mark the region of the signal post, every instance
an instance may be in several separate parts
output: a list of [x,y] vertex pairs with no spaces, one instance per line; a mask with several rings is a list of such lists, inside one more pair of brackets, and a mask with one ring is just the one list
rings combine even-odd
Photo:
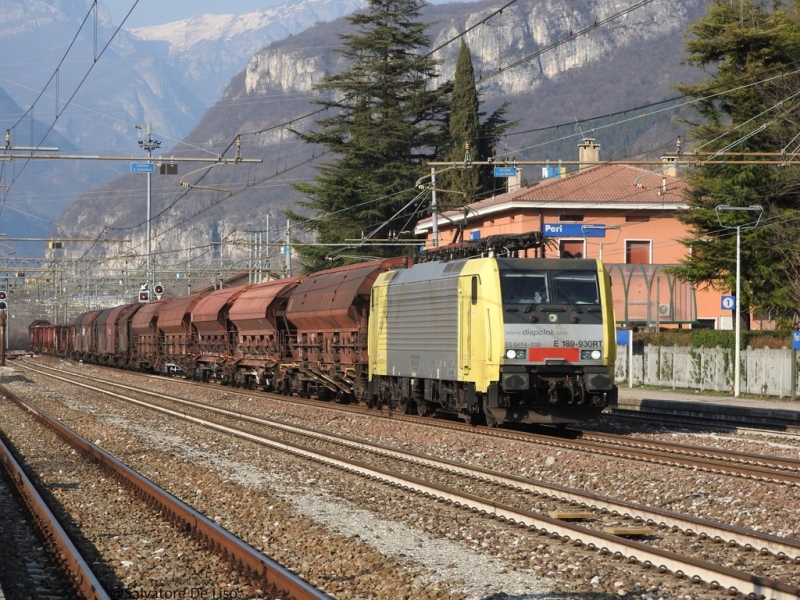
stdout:
[[8,308],[7,299],[7,292],[4,290],[0,290],[0,366],[6,366],[6,352],[5,352],[7,343],[6,318],[7,306]]

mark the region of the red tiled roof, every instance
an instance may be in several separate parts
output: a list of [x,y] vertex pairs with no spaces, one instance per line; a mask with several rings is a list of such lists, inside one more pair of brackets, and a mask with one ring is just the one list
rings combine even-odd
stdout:
[[[683,180],[676,177],[664,175],[659,171],[652,171],[631,165],[617,164],[598,165],[572,174],[564,178],[547,178],[527,187],[470,204],[468,208],[474,213],[494,212],[490,209],[514,204],[551,205],[573,204],[592,205],[629,205],[650,205],[654,208],[667,208],[671,210],[684,207],[683,193],[690,186]],[[431,218],[420,221],[416,229],[431,227]],[[445,213],[450,216],[461,215],[463,211],[456,210]]]
[[620,164],[601,165],[575,173],[563,179],[549,178],[526,188],[515,199],[538,202],[588,202],[678,204],[683,203],[683,193],[689,186],[680,178],[663,175],[661,172],[655,172],[633,166]]

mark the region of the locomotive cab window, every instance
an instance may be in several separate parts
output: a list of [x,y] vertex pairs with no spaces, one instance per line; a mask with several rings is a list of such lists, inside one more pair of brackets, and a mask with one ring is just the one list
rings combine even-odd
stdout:
[[510,271],[501,273],[501,291],[504,304],[536,304],[549,302],[548,284],[547,273],[543,271]]
[[600,303],[598,281],[596,271],[582,271],[566,270],[552,272],[553,285],[555,294],[554,303],[585,304],[591,304],[596,305]]

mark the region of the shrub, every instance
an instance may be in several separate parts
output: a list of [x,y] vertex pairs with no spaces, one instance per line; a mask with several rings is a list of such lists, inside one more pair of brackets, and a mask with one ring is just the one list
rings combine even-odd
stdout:
[[[634,343],[638,342],[644,345],[663,346],[678,346],[696,348],[710,348],[719,347],[734,350],[735,342],[735,331],[723,330],[701,329],[687,330],[664,330],[657,332],[648,332],[634,333]],[[791,330],[752,331],[741,331],[741,347],[764,348],[778,349],[791,346]]]

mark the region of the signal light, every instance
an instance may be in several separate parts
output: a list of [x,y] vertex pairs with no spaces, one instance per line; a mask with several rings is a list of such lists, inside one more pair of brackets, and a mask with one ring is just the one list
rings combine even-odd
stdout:
[[159,297],[163,294],[164,290],[163,286],[160,284],[156,284],[154,287],[154,291],[157,296],[158,297]]
[[0,300],[6,300],[7,298],[7,292],[4,290],[0,290]]
[[147,291],[141,291],[139,294],[139,302],[141,303],[145,303],[149,301],[149,292]]
[[6,301],[0,300],[0,311],[4,311],[7,309],[7,305]]

